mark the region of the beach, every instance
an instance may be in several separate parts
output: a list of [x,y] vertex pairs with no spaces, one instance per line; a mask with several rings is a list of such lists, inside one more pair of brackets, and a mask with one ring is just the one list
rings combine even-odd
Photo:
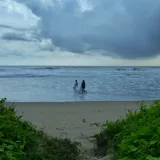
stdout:
[[[58,137],[65,138],[66,137],[76,141],[81,142],[84,153],[90,160],[94,159],[93,152],[93,144],[89,141],[89,137],[93,136],[96,133],[100,133],[101,125],[107,121],[105,120],[114,121],[118,118],[123,117],[128,110],[136,110],[140,109],[140,101],[105,101],[103,102],[50,102],[46,103],[38,102],[20,102],[14,103],[14,107],[15,107],[17,111],[17,115],[23,115],[23,119],[27,120],[33,123],[39,128],[44,128],[44,131],[50,135]],[[153,101],[145,101],[144,104],[151,104]]]

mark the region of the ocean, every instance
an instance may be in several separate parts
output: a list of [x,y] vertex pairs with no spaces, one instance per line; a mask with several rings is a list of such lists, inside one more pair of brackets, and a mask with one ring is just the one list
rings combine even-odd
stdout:
[[[56,102],[79,101],[116,101],[149,100],[153,100],[160,99],[160,67],[69,67],[41,66],[43,67],[35,66],[16,66],[0,66],[0,98],[6,97],[7,101],[16,102]],[[83,95],[81,94],[75,94],[73,90],[74,81],[78,80],[80,86],[82,80],[86,80],[86,89],[88,93]]]

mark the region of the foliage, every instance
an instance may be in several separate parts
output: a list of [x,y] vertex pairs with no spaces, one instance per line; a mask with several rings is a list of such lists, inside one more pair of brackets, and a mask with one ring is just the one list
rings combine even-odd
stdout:
[[159,101],[155,101],[152,105],[148,106],[143,104],[143,102],[140,106],[140,111],[128,111],[128,112],[124,118],[120,119],[119,119],[115,122],[108,122],[108,121],[104,124],[100,133],[95,135],[96,140],[96,144],[97,150],[102,151],[105,156],[110,148],[111,149],[117,154],[117,159],[122,160],[160,160],[160,105]]
[[29,122],[21,119],[21,116],[16,116],[16,114],[15,110],[13,106],[7,106],[5,102],[6,102],[6,98],[5,98],[1,100],[0,101],[0,160],[76,160],[80,152],[78,148],[79,144],[80,143],[74,142],[72,142],[68,139],[60,139],[52,137],[49,136],[42,131],[41,130],[37,130],[37,128]]

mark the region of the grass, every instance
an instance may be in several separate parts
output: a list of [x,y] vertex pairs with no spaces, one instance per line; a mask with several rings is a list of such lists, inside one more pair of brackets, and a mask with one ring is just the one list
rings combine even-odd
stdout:
[[7,106],[6,103],[6,98],[5,98],[1,100],[0,101],[0,160],[76,160],[78,157],[80,153],[79,146],[80,144],[76,142],[72,142],[68,139],[61,139],[49,136],[42,131],[43,130],[38,130],[33,124],[27,121],[22,120],[20,116],[16,116],[16,114],[15,110],[13,106]]
[[140,111],[128,111],[128,112],[124,118],[120,119],[119,119],[115,122],[109,122],[107,121],[103,126],[101,132],[95,135],[94,136],[96,140],[96,154],[99,155],[103,156],[107,155],[110,150],[114,154],[116,158],[114,159],[123,160],[160,160],[160,105],[159,101],[155,101],[152,105],[148,106],[147,106],[142,103],[140,107]]

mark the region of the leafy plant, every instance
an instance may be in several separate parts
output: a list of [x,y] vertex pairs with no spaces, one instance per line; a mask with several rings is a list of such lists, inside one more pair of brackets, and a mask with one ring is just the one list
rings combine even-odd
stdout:
[[160,105],[159,101],[155,101],[152,105],[148,106],[147,106],[142,103],[140,106],[140,110],[139,112],[135,111],[129,111],[123,119],[120,119],[115,122],[108,122],[103,126],[102,131],[98,134],[95,135],[96,140],[96,144],[97,150],[103,150],[103,155],[106,155],[109,148],[117,152],[117,158],[121,160],[139,160],[150,160],[154,159],[158,160],[160,156]]
[[49,136],[42,131],[37,129],[33,124],[27,121],[22,120],[20,116],[16,116],[16,113],[14,108],[11,104],[11,106],[6,105],[6,98],[0,100],[0,159],[3,160],[68,160],[76,160],[80,152],[79,148],[78,150],[79,143],[75,142],[72,142],[68,139],[61,139]]

